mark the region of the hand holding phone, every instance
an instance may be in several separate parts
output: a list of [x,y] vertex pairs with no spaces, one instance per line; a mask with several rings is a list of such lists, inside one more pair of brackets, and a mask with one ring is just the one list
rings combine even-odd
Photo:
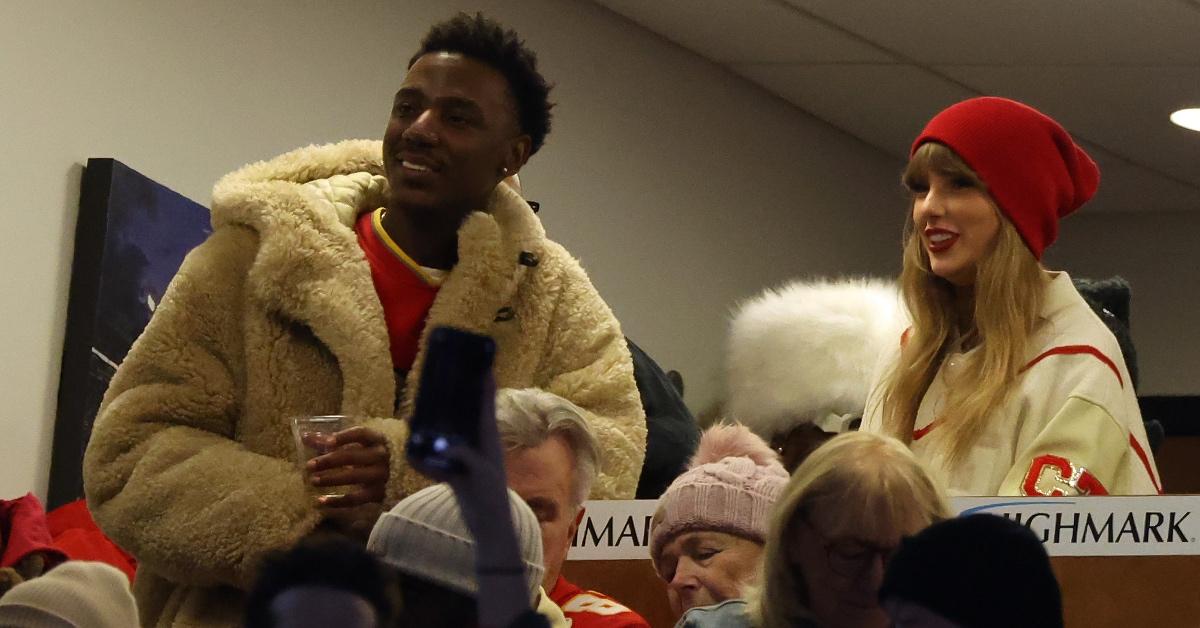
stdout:
[[489,338],[445,327],[432,330],[406,450],[410,463],[433,479],[447,482],[453,489],[464,520],[475,541],[475,558],[479,588],[477,599],[481,615],[498,620],[500,625],[508,625],[528,608],[520,545],[513,528],[502,450],[495,418],[496,385],[491,369],[495,346]]
[[[485,388],[490,380],[495,351],[495,343],[488,337],[449,327],[438,327],[430,331],[427,350],[417,393],[414,413],[410,423],[410,434],[406,447],[406,454],[411,464],[424,473],[436,477],[446,473],[454,474],[464,472],[463,463],[447,453],[461,446],[479,452],[481,443],[481,424],[491,421],[494,434],[494,414],[484,417]],[[491,388],[494,397],[494,383]]]
[[496,532],[496,522],[509,518],[509,508],[503,454],[495,418],[495,383],[491,369],[495,348],[492,339],[453,328],[441,327],[431,331],[427,356],[421,376],[406,452],[410,464],[430,478],[449,483],[457,495],[465,521],[474,534],[486,537]]

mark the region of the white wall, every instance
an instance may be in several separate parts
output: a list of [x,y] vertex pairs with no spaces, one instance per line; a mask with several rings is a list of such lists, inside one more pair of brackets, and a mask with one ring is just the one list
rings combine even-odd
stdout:
[[1130,319],[1140,372],[1139,395],[1200,395],[1200,336],[1200,264],[1197,258],[1197,237],[1200,232],[1200,212],[1095,214],[1085,209],[1062,223],[1058,242],[1047,252],[1048,266],[1067,270],[1073,276],[1099,278],[1121,275],[1130,282],[1132,295]]
[[0,498],[32,490],[45,497],[81,166],[88,157],[114,157],[203,204],[218,176],[241,165],[306,143],[381,135],[391,97],[407,60],[427,26],[458,8],[481,8],[521,31],[541,56],[545,74],[557,82],[555,127],[546,147],[522,174],[528,194],[542,203],[547,230],[580,258],[632,337],[667,367],[683,371],[692,408],[700,409],[715,396],[725,317],[735,301],[797,274],[890,273],[895,268],[901,209],[894,185],[899,164],[714,66],[584,1],[441,2],[437,1],[332,3],[294,0],[188,3],[9,0],[0,9],[0,149],[4,150],[0,202],[8,228],[0,234],[0,361],[3,365],[0,452]]

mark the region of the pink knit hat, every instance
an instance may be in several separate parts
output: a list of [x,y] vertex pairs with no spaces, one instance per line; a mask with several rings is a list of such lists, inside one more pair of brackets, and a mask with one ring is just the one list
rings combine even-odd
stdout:
[[724,532],[764,543],[772,507],[789,477],[779,460],[778,454],[746,427],[740,425],[717,425],[705,431],[688,470],[678,477],[663,494],[652,521],[651,540],[651,557],[661,577],[660,554],[665,545],[682,533],[698,530]]

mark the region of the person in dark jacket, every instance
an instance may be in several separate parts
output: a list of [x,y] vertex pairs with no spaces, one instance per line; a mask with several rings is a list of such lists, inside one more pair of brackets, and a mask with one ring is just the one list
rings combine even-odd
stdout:
[[[1116,276],[1106,279],[1072,278],[1076,289],[1105,325],[1116,338],[1129,373],[1131,384],[1136,392],[1139,385],[1139,374],[1137,354],[1132,335],[1130,318],[1131,290],[1130,283],[1120,276]],[[1155,454],[1165,439],[1165,431],[1163,425],[1153,418],[1143,417],[1149,447]]]
[[880,601],[897,628],[1063,628],[1063,617],[1060,590],[1046,551],[1037,536],[1026,527],[1003,517],[989,514],[978,514],[939,522],[903,541],[888,566],[879,594]]
[[400,603],[394,577],[375,557],[365,551],[361,544],[336,534],[318,533],[302,541],[289,551],[274,555],[265,560],[257,581],[247,597],[245,627],[250,628],[302,628],[336,624],[341,628],[370,628],[391,626]]
[[[636,492],[636,499],[658,499],[675,478],[685,471],[689,460],[696,451],[700,438],[700,428],[683,400],[682,380],[677,371],[664,372],[650,356],[630,339],[625,339],[632,357],[634,377],[646,416],[647,438],[646,453]],[[671,373],[679,380],[672,380]]]

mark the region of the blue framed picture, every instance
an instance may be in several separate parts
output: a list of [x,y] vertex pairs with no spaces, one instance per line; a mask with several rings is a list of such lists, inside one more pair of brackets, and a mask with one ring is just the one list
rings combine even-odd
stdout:
[[209,210],[111,158],[89,158],[82,178],[68,309],[51,464],[48,504],[50,509],[82,497],[82,458],[100,402],[118,366],[143,330],[187,253],[211,233]]

